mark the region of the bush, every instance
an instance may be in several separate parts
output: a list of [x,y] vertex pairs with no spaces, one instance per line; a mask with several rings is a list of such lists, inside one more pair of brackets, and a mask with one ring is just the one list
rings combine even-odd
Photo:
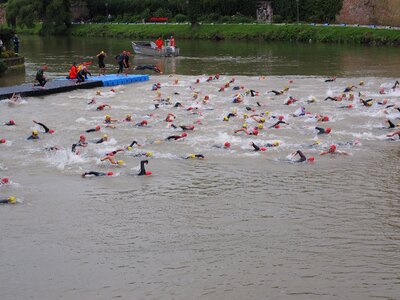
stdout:
[[2,51],[1,56],[1,58],[11,58],[16,56],[14,51],[10,50],[4,50],[6,51]]
[[5,62],[0,61],[0,76],[1,76],[6,72],[8,68],[4,63]]
[[272,22],[275,23],[282,23],[283,21],[283,17],[280,15],[273,15],[273,17]]
[[186,15],[181,14],[177,14],[175,17],[175,21],[178,23],[182,23],[187,22],[188,19]]

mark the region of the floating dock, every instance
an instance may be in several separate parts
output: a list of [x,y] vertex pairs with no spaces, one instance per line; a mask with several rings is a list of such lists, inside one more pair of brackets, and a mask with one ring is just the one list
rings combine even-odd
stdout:
[[122,85],[145,81],[149,80],[149,75],[123,75],[109,74],[111,75],[95,76],[89,77],[85,82],[77,84],[75,79],[71,80],[63,78],[57,78],[53,80],[50,80],[46,83],[45,88],[38,86],[32,86],[32,84],[22,84],[17,86],[13,86],[0,88],[0,100],[9,99],[14,93],[26,97],[44,96],[47,95],[71,91],[79,89],[88,89],[106,86],[113,86]]

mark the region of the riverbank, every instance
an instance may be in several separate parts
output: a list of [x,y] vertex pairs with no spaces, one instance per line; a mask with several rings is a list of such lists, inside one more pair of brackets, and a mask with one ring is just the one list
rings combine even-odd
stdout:
[[[111,37],[141,39],[155,39],[160,35],[167,37],[173,33],[176,38],[189,40],[193,39],[212,40],[251,40],[274,41],[310,42],[333,43],[346,43],[380,45],[400,45],[400,30],[395,30],[391,29],[347,26],[327,26],[279,24],[204,24],[194,28],[187,24],[75,24],[71,26],[69,33],[72,36],[95,37]],[[37,25],[32,29],[19,30],[20,33],[29,34],[38,34],[41,25]]]

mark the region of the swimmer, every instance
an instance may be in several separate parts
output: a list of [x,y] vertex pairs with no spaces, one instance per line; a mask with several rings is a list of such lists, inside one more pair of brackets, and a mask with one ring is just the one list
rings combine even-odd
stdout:
[[280,146],[280,142],[279,141],[275,141],[272,143],[266,143],[264,146],[268,148],[271,147],[278,147]]
[[98,144],[108,141],[108,135],[106,134],[104,134],[102,138],[96,141],[95,144]]
[[336,76],[334,76],[330,78],[325,80],[325,82],[332,82],[336,81]]
[[246,91],[245,94],[248,95],[250,94],[252,98],[253,97],[260,95],[258,94],[260,93],[254,90],[250,89]]
[[327,97],[323,100],[325,101],[329,100],[334,101],[342,101],[342,96],[337,96],[339,97]]
[[266,151],[267,149],[267,148],[262,146],[262,147],[257,146],[253,141],[250,145],[254,148],[254,151]]
[[152,174],[152,172],[150,171],[146,171],[144,165],[147,164],[148,164],[148,160],[142,160],[140,163],[140,170],[138,174],[138,176],[142,176],[145,175],[147,176]]
[[389,129],[396,128],[396,125],[389,119],[385,121],[389,124],[389,127],[384,127],[385,129]]
[[299,100],[297,99],[296,99],[291,96],[289,96],[289,99],[283,104],[286,105],[290,105],[296,102],[297,101]]
[[[194,125],[182,125],[178,126],[184,131],[189,131],[194,130],[195,126],[194,128]],[[172,124],[169,126],[175,129],[179,127],[177,126],[173,124]]]
[[180,102],[176,102],[173,107],[176,108],[183,108],[183,106]]
[[177,140],[185,138],[187,135],[187,133],[185,132],[183,132],[182,135],[178,136],[180,135],[175,135],[167,137],[166,140],[170,141],[171,140]]
[[4,123],[5,126],[12,126],[16,125],[14,121],[15,120],[10,119],[12,120],[7,121],[9,122]]
[[277,121],[275,124],[274,124],[269,127],[270,128],[279,128],[279,124],[283,124],[290,125],[290,124],[282,120]]
[[303,152],[300,150],[295,151],[297,152],[292,153],[292,157],[294,158],[297,154],[301,157],[297,160],[291,162],[297,163],[301,163],[306,161],[310,162],[314,162],[315,158],[313,157],[312,156],[307,159]]
[[132,156],[137,157],[151,157],[153,156],[153,152],[149,151],[146,152],[138,153]]
[[216,148],[223,149],[221,148],[225,149],[229,149],[231,147],[231,143],[227,141],[222,145],[214,145],[211,147]]
[[135,124],[136,127],[144,127],[148,125],[148,122],[146,120],[142,120],[141,122]]
[[12,93],[14,94],[10,97],[12,98],[9,98],[10,102],[15,103],[16,103],[20,100],[22,99],[20,95],[21,94]]
[[205,156],[201,154],[191,154],[188,156],[184,158],[187,159],[200,159],[204,160],[205,158]]
[[76,143],[72,145],[71,151],[75,153],[76,147],[87,147],[88,143],[86,141],[86,137],[84,135],[80,135],[79,141]]
[[99,105],[96,109],[96,110],[100,111],[107,107],[111,109],[111,106],[107,104],[103,104]]
[[139,147],[141,147],[141,145],[135,140],[126,148],[129,150],[133,149],[132,148],[135,144]]
[[104,157],[99,160],[102,161],[102,162],[108,160],[111,164],[116,165],[123,165],[124,163],[124,161],[122,160],[116,160],[115,161],[114,156],[112,156],[108,155]]
[[105,124],[109,124],[114,123],[119,121],[115,119],[110,119],[112,118],[108,115],[106,115],[105,118],[104,122]]
[[316,115],[315,117],[317,118],[317,122],[327,122],[329,121],[329,117],[328,116]]
[[94,97],[91,99],[92,100],[87,103],[89,105],[91,105],[96,104],[96,101]]
[[39,139],[38,132],[37,130],[33,130],[31,136],[28,137],[27,140],[34,140]]
[[354,90],[352,89],[357,87],[353,85],[350,86],[349,84],[349,86],[345,88],[343,92],[345,93],[353,91]]
[[100,131],[101,129],[102,128],[98,125],[94,128],[86,130],[87,133]]
[[6,143],[6,139],[5,138],[1,138],[0,140],[0,144],[5,144]]
[[340,106],[337,108],[353,108],[353,105],[351,104],[347,104],[349,105]]
[[399,140],[400,138],[400,130],[396,130],[398,131],[395,131],[387,135],[387,137],[392,137],[396,135],[398,135],[399,136]]
[[320,153],[321,157],[322,155],[331,154],[335,154],[348,155],[350,154],[344,151],[338,151],[336,145],[331,145],[327,151],[324,151]]
[[15,204],[17,202],[16,197],[12,196],[9,197],[5,199],[0,199],[0,204]]
[[135,70],[149,70],[153,71],[157,73],[163,74],[158,66],[154,65],[138,65],[140,66],[136,66],[132,69]]
[[288,86],[287,88],[286,86],[284,89],[280,91],[273,90],[266,92],[269,93],[274,93],[277,97],[277,95],[281,95],[285,93],[285,92],[289,90]]
[[372,103],[373,99],[370,99],[364,100],[360,98],[360,102],[365,106],[368,107],[372,106],[373,102]]
[[260,116],[258,115],[250,115],[250,116],[255,122],[260,123],[260,124],[265,123],[266,119],[264,117],[256,118]]
[[169,112],[165,120],[167,122],[171,122],[176,119],[176,116],[174,114],[170,113]]
[[123,122],[133,122],[133,120],[130,114],[127,114],[123,120]]
[[6,177],[2,178],[0,180],[0,186],[4,185],[9,184],[9,179]]
[[393,90],[397,88],[399,85],[400,83],[397,79],[396,81],[392,88]]
[[113,174],[113,172],[109,172],[105,173],[104,172],[88,171],[90,172],[85,172],[80,176],[83,178],[87,177],[91,176],[89,177],[95,176],[93,177],[106,176],[112,176]]
[[326,129],[319,127],[315,127],[316,130],[318,130],[318,134],[317,132],[318,136],[320,134],[329,134],[331,132],[331,128],[326,128]]
[[44,150],[47,151],[56,151],[61,149],[57,146],[51,146],[49,147],[45,147]]
[[45,131],[45,133],[50,133],[50,134],[54,133],[54,130],[50,129],[45,125],[42,123],[38,122],[34,120],[33,121],[34,123],[42,127]]

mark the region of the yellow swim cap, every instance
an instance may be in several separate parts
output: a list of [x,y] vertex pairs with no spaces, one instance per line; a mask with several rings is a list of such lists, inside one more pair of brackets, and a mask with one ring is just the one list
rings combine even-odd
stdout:
[[372,106],[373,102],[372,104],[372,101],[371,101],[367,103],[367,106]]
[[123,165],[124,163],[124,161],[122,160],[118,160],[117,163],[119,165]]
[[266,121],[265,118],[261,118],[260,121],[263,123]]
[[154,154],[150,151],[149,151],[145,153],[147,154],[145,155],[148,157],[150,157]]
[[263,125],[262,124],[258,124],[258,128],[261,129],[263,129]]
[[228,121],[230,119],[226,116],[224,116],[223,120],[226,121]]
[[191,158],[195,158],[196,157],[195,154],[191,154],[187,157]]
[[104,139],[108,138],[108,136],[109,135],[105,134],[103,136]]
[[110,119],[111,118],[110,115],[106,115],[105,118],[106,119]]
[[274,142],[273,143],[274,146],[279,146],[280,144],[280,142],[278,141],[276,141]]
[[37,130],[33,130],[32,133],[32,135],[38,135],[38,131]]
[[265,115],[269,115],[270,112],[269,111],[265,111],[264,113]]
[[317,141],[316,139],[315,144],[319,145],[321,143],[318,139]]
[[131,115],[129,114],[126,115],[127,118],[131,118]]
[[16,197],[12,196],[11,195],[8,199],[9,203],[15,203],[16,201]]
[[128,145],[127,150],[132,150],[132,148],[133,147],[129,146]]
[[243,128],[247,128],[247,124],[245,122],[242,126]]
[[97,92],[96,90],[96,95],[100,95],[101,93],[101,91],[99,89]]
[[247,118],[249,116],[247,114],[243,114],[243,118]]

